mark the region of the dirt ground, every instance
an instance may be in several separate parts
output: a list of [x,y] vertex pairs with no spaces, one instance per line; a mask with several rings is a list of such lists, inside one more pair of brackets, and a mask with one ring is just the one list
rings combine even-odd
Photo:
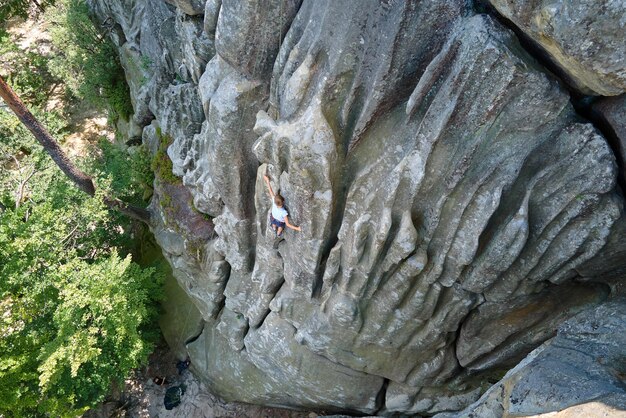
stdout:
[[[146,367],[135,372],[133,376],[127,380],[124,388],[111,396],[102,406],[83,415],[84,418],[109,418],[113,417],[136,418],[250,418],[312,418],[320,416],[317,412],[303,412],[238,403],[227,403],[210,393],[206,386],[196,378],[191,371],[187,370],[179,375],[175,367],[176,359],[164,344],[157,348],[150,358],[149,363]],[[187,386],[180,405],[169,411],[165,409],[163,400],[167,388],[181,383]],[[151,381],[154,376],[166,377],[171,383],[163,386],[156,385]]]

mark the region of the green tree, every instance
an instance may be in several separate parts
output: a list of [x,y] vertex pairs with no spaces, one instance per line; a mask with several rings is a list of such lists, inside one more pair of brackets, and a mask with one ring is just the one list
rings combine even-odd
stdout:
[[[44,347],[39,356],[39,386],[45,395],[44,410],[63,412],[68,409],[82,409],[92,406],[95,401],[100,401],[110,389],[112,380],[120,384],[128,372],[146,360],[153,348],[147,335],[154,332],[147,326],[154,317],[155,311],[152,302],[155,295],[159,295],[159,283],[154,281],[154,269],[142,269],[131,261],[130,255],[121,260],[114,250],[110,255],[91,264],[76,258],[60,267],[56,274],[55,285],[59,293],[59,303],[53,315],[53,324],[58,333]],[[67,402],[67,394],[71,394],[71,403]]]
[[[4,96],[22,118],[22,123],[0,103],[0,415],[6,418],[23,417],[76,416],[102,400],[115,382],[119,382],[146,359],[158,332],[155,323],[157,303],[161,296],[161,277],[153,268],[142,268],[131,260],[134,254],[133,232],[142,227],[120,213],[108,209],[124,204],[108,196],[120,196],[138,205],[146,205],[142,195],[150,181],[148,158],[141,148],[133,148],[133,152],[105,141],[84,160],[65,161],[66,167],[84,176],[95,187],[79,190],[59,168],[44,151],[31,133],[39,139],[45,135],[49,146],[62,160],[65,156],[55,140],[68,127],[61,114],[42,110],[48,96],[39,94],[57,80],[46,67],[47,56],[37,65],[43,70],[28,76],[29,66],[9,65],[8,75],[32,111],[27,110],[16,95]],[[0,39],[0,50],[5,47],[14,63],[26,59],[15,48]]]
[[[36,167],[27,184],[27,190],[20,205],[13,205],[15,179],[8,175],[0,184],[5,209],[0,215],[0,397],[0,414],[6,417],[43,416],[45,411],[53,416],[75,416],[104,398],[113,383],[117,382],[145,360],[156,337],[156,303],[161,296],[160,283],[162,278],[151,268],[142,268],[132,261],[132,223],[109,210],[101,198],[104,191],[112,189],[111,174],[101,167],[96,181],[101,185],[95,199],[75,188],[39,147],[29,154],[20,156],[20,164]],[[11,176],[17,176],[17,170],[10,169]]]
[[24,19],[28,18],[29,10],[33,6],[42,11],[47,7],[55,3],[55,0],[0,0],[0,22],[4,22],[13,17],[20,17]]
[[52,92],[63,81],[51,74],[49,67],[49,61],[48,57],[41,55],[35,48],[31,47],[26,50],[21,49],[11,38],[10,34],[2,31],[0,27],[0,55],[2,58],[0,61],[0,74],[4,75],[7,81],[22,99],[31,104],[38,106],[44,105],[48,100]]
[[106,32],[96,27],[91,20],[88,7],[85,0],[57,0],[55,6],[47,10],[45,18],[49,23],[52,43],[56,52],[51,58],[49,64],[50,71],[54,76],[64,80],[68,93],[77,99],[89,101],[94,107],[107,111],[112,122],[116,121],[120,117],[127,120],[133,112],[130,96],[130,92],[116,48],[109,39]]

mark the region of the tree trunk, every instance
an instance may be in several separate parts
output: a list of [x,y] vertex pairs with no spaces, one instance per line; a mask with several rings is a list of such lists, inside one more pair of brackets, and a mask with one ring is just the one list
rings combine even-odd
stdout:
[[[91,177],[84,173],[75,166],[66,155],[55,140],[27,108],[1,76],[0,79],[0,96],[17,116],[22,123],[27,127],[43,147],[57,165],[76,185],[81,190],[91,196],[95,196],[95,187]],[[150,213],[145,209],[129,205],[115,198],[107,197],[104,198],[104,203],[110,208],[125,214],[132,218],[150,224]]]
[[40,11],[41,12],[45,12],[45,8],[37,1],[36,0],[32,0],[32,4],[33,2]]
[[54,139],[27,108],[1,76],[0,78],[0,96],[19,119],[32,133],[57,165],[78,187],[78,188],[91,196],[95,196],[95,187],[91,178],[76,167],[72,163]]
[[145,223],[150,225],[150,212],[146,209],[128,204],[116,198],[104,197],[104,203],[111,209],[116,210],[122,213],[131,218]]

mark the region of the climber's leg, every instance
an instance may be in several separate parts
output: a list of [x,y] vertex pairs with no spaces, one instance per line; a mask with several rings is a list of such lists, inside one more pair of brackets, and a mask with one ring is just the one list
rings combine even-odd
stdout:
[[275,228],[276,236],[274,240],[274,246],[273,244],[274,249],[278,249],[279,244],[284,238],[282,233],[283,233],[285,225],[284,223],[274,220],[271,225]]
[[275,220],[271,214],[270,213],[269,219],[270,217],[270,225],[276,235],[277,227],[276,220]]
[[[284,239],[280,232],[279,232],[274,240],[273,247],[274,249],[278,249],[280,242],[282,242]],[[282,231],[282,228],[279,227],[279,231]]]

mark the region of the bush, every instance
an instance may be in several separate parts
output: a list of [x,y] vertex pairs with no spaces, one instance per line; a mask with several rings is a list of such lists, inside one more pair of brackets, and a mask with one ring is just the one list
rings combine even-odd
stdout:
[[154,178],[154,174],[151,168],[151,160],[148,152],[143,145],[135,147],[126,147],[122,145],[112,143],[106,139],[101,139],[98,144],[96,155],[90,165],[92,172],[97,178],[98,187],[106,188],[109,194],[137,206],[145,206],[144,197],[151,191]]

